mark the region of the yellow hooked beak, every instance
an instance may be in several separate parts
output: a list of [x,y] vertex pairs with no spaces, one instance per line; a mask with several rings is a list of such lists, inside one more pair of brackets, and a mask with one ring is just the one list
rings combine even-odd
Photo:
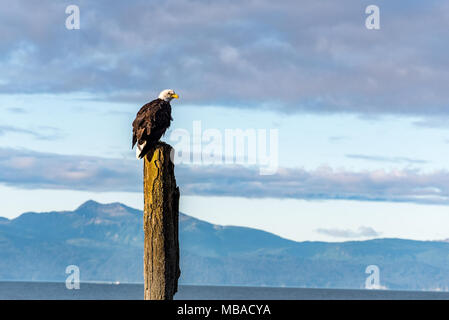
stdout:
[[173,98],[179,99],[178,93],[177,95],[176,93],[172,95],[172,99]]

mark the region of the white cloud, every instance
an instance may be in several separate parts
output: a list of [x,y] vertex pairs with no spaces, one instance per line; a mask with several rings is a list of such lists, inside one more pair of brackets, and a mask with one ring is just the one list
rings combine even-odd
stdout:
[[140,0],[129,3],[79,0],[82,25],[80,31],[64,29],[65,4],[48,0],[37,3],[17,1],[0,11],[0,49],[3,53],[0,74],[9,81],[0,85],[0,93],[51,93],[90,92],[103,99],[134,101],[141,100],[165,87],[174,87],[181,93],[185,102],[198,104],[227,103],[248,108],[272,103],[271,108],[289,112],[353,112],[367,115],[385,113],[417,115],[448,114],[449,97],[446,85],[449,81],[446,56],[447,46],[443,40],[449,35],[449,5],[441,1],[414,1],[381,2],[382,29],[377,31],[367,30],[364,25],[366,1],[347,0],[343,2],[329,1],[207,1],[169,0],[164,3]]
[[[341,200],[406,202],[449,205],[449,172],[442,170],[429,173],[422,173],[416,170],[381,170],[353,172],[333,169],[329,167],[321,167],[315,170],[309,170],[289,168],[280,168],[277,174],[269,176],[261,176],[257,168],[224,165],[222,166],[176,166],[177,181],[184,195],[228,196],[253,198],[330,199]],[[60,189],[117,192],[141,192],[142,184],[141,161],[82,156],[72,156],[2,148],[0,152],[0,183],[10,186],[29,189]],[[26,159],[26,163],[17,163],[16,159]]]
[[345,229],[329,228],[330,229],[322,228],[316,229],[316,232],[325,235],[333,237],[344,238],[357,238],[376,237],[380,236],[380,233],[379,233],[372,228],[370,227],[361,226],[356,230]]

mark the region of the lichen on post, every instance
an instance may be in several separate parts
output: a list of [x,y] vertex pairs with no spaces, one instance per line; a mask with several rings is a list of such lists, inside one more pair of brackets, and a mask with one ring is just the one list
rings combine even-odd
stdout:
[[179,264],[179,245],[178,234],[179,212],[179,189],[176,184],[174,172],[174,165],[171,159],[172,147],[166,143],[160,142],[145,156],[144,163],[144,265],[145,300],[171,300],[177,291],[180,273]]

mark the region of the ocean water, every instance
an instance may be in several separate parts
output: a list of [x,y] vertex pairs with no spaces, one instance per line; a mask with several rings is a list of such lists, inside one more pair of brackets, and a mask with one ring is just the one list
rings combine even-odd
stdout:
[[[449,300],[449,292],[370,290],[338,289],[285,288],[258,287],[212,286],[198,286],[182,285],[174,298],[181,300],[265,300],[383,300],[395,300],[399,299],[414,300]],[[64,283],[36,282],[0,282],[0,300],[33,300],[37,299],[48,300],[89,300],[93,299],[104,300],[138,300],[143,299],[143,284],[116,284],[94,283],[81,283],[79,290],[68,290]]]

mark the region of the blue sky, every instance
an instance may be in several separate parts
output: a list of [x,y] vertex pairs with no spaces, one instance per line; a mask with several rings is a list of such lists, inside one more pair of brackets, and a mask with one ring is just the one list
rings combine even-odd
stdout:
[[427,240],[449,238],[449,169],[449,112],[447,39],[449,27],[449,5],[439,1],[420,2],[416,1],[376,1],[381,11],[381,30],[366,30],[364,8],[373,3],[361,1],[285,1],[278,3],[267,1],[214,2],[174,0],[165,2],[137,1],[111,5],[105,1],[77,1],[81,14],[81,30],[65,29],[65,7],[73,3],[44,1],[36,4],[18,0],[0,13],[0,173],[1,215],[11,218],[24,212],[73,209],[88,198],[103,202],[119,201],[142,209],[141,166],[130,149],[131,123],[138,109],[161,90],[170,87],[180,93],[181,99],[172,103],[174,123],[164,139],[172,145],[171,132],[177,129],[192,131],[193,121],[201,121],[203,129],[277,129],[279,133],[279,171],[276,175],[263,177],[252,167],[178,165],[176,171],[182,194],[181,211],[214,223],[256,227],[296,240],[344,241],[381,237],[396,237]]

